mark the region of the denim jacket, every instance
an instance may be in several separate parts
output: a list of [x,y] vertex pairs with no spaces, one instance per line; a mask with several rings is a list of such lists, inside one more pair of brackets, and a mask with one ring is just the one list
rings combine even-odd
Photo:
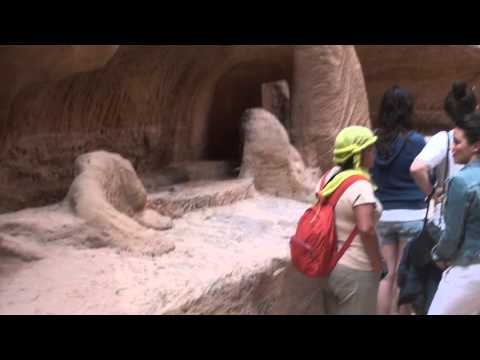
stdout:
[[445,229],[440,233],[439,242],[432,252],[434,261],[446,261],[452,265],[467,266],[474,263],[480,263],[480,159],[467,165],[449,181],[447,197],[445,205]]

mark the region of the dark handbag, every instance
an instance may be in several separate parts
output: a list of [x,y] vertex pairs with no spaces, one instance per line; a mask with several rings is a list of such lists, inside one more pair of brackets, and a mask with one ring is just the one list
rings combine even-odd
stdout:
[[428,220],[429,208],[430,201],[433,195],[433,192],[428,198],[428,204],[426,214],[422,231],[419,236],[415,239],[411,245],[410,253],[411,261],[414,266],[418,268],[422,268],[428,265],[432,262],[431,251],[438,241],[430,229],[433,224],[428,224]]
[[[435,188],[427,199],[427,209],[424,221],[423,229],[417,239],[415,239],[411,246],[411,254],[410,254],[412,263],[415,267],[420,268],[424,267],[432,263],[431,251],[438,242],[441,231],[432,223],[428,223],[428,217],[431,201],[435,193]],[[448,176],[449,168],[449,155],[450,141],[448,131],[447,133],[447,148],[445,172],[443,182],[444,184]],[[443,205],[442,207],[442,216],[443,214]],[[445,188],[443,184],[441,185]]]

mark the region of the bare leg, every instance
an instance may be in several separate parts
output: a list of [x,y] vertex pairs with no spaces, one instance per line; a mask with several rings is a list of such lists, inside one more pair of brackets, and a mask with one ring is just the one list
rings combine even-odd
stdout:
[[[401,315],[411,315],[412,313],[412,309],[411,305],[408,304],[398,307],[398,301],[400,290],[398,286],[397,280],[395,277],[394,282],[394,291],[395,295],[393,299],[392,306],[392,312],[394,313],[398,313]],[[406,242],[402,241],[400,241],[399,245],[399,249],[396,268],[398,274],[398,269],[401,261],[406,244]]]
[[395,284],[396,280],[396,276],[398,263],[398,244],[390,244],[382,246],[382,254],[386,263],[388,270],[388,274],[380,283],[378,295],[377,315],[391,315],[392,305],[395,296],[394,291],[396,288]]

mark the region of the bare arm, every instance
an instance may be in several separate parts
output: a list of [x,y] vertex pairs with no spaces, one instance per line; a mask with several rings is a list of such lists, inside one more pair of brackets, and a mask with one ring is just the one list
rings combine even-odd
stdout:
[[355,207],[354,210],[356,222],[363,245],[375,272],[382,272],[382,258],[377,238],[374,219],[374,213],[375,209],[373,204],[364,204]]
[[426,195],[430,195],[433,190],[433,186],[431,183],[429,175],[429,166],[425,161],[420,159],[416,159],[412,164],[410,170],[411,175],[418,186]]

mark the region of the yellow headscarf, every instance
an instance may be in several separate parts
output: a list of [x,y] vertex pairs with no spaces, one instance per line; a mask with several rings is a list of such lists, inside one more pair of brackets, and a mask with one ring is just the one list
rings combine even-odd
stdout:
[[362,151],[374,144],[377,140],[377,138],[369,128],[357,126],[353,126],[344,129],[339,133],[336,139],[334,151],[334,160],[336,164],[341,166],[343,164],[353,156],[353,168],[339,173],[335,177],[320,193],[321,198],[326,198],[332,194],[345,180],[352,176],[357,175],[363,176],[371,181],[370,175],[367,169],[361,168]]

